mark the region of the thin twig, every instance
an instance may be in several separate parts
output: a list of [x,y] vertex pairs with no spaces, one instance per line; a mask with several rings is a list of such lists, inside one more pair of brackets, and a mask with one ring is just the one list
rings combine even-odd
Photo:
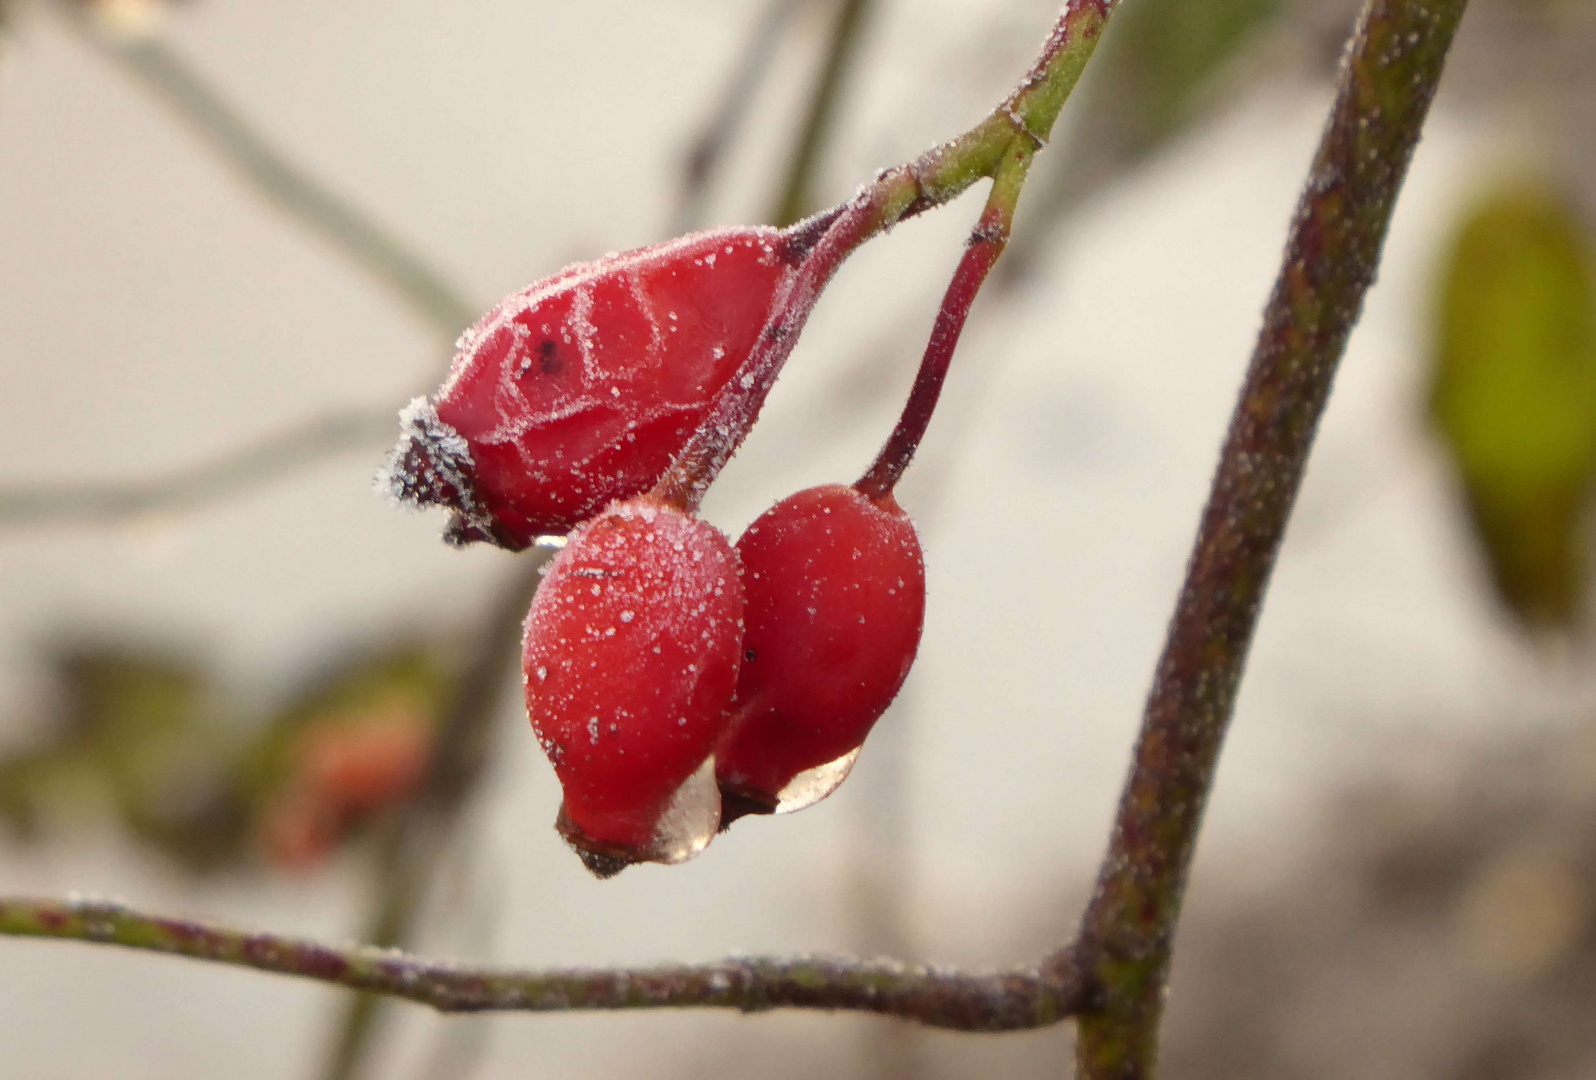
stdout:
[[[472,656],[461,678],[457,695],[437,731],[436,748],[415,799],[407,805],[385,835],[365,940],[378,947],[405,946],[410,940],[425,891],[434,878],[435,867],[448,849],[463,806],[486,772],[492,744],[493,726],[518,653],[519,629],[538,583],[542,565],[553,553],[547,549],[537,549],[517,560],[516,570],[506,578],[478,633]],[[323,1074],[328,1080],[340,1080],[357,1075],[372,1043],[380,998],[364,993],[349,1001],[333,1042]]]
[[1091,942],[1090,963],[1105,992],[1105,1011],[1081,1020],[1077,1055],[1082,1080],[1142,1078],[1154,1075],[1163,992],[1175,928],[1203,811],[1265,591],[1341,355],[1375,274],[1392,211],[1467,0],[1368,0],[1341,71],[1338,93],[1294,221],[1282,266],[1226,441],[1157,672],[1096,893],[1083,921],[1082,940]]
[[1046,1027],[1082,1010],[1089,997],[1075,964],[1067,962],[981,974],[911,967],[892,961],[863,961],[844,958],[730,959],[719,963],[631,969],[520,971],[446,964],[369,946],[333,947],[291,937],[248,932],[191,921],[153,917],[109,902],[0,899],[0,933],[113,944],[290,975],[409,1000],[445,1012],[609,1010],[685,1007],[731,1008],[751,1013],[779,1008],[863,1011],[911,1020],[933,1027],[966,1031],[1009,1031]]
[[817,77],[806,114],[773,216],[773,222],[779,226],[790,225],[809,213],[813,201],[812,188],[822,148],[832,123],[843,82],[853,64],[862,31],[872,0],[841,0],[822,67]]
[[85,36],[144,86],[261,196],[325,240],[427,318],[450,341],[481,313],[422,258],[360,208],[292,161],[216,90],[176,51],[155,37],[119,35],[101,30],[91,13],[69,13],[70,20],[85,31]]
[[393,439],[397,406],[392,409],[337,413],[298,422],[263,438],[229,450],[216,459],[146,480],[65,481],[0,487],[0,526],[48,523],[104,524],[150,513],[192,509],[285,477],[290,473],[350,449],[367,448]]

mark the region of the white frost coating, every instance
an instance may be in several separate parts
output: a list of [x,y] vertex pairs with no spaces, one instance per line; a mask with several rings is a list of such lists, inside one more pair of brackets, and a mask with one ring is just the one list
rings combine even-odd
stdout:
[[[689,234],[665,243],[622,253],[608,253],[601,259],[572,265],[503,299],[476,324],[460,335],[458,351],[438,396],[448,396],[479,344],[500,327],[514,323],[517,316],[563,291],[615,272],[675,258],[680,251],[715,242],[718,238],[728,237],[738,242],[750,242],[753,237],[762,237],[769,241],[779,239],[780,231],[773,228],[726,228]],[[730,255],[736,248],[728,243],[724,250]]]
[[651,361],[656,362],[664,345],[664,334],[655,313],[655,305],[649,302],[648,296],[644,289],[642,276],[635,271],[625,275],[630,293],[637,308],[644,316],[649,326],[650,340],[648,355]]
[[594,341],[598,331],[591,318],[594,305],[591,282],[585,282],[572,288],[572,302],[568,318],[569,324],[576,333],[576,343],[582,362],[585,380],[591,385],[600,381],[593,357]]
[[[466,440],[439,418],[430,400],[425,397],[415,397],[399,413],[400,437],[374,479],[374,486],[378,492],[393,501],[411,508],[423,506],[429,501],[423,497],[424,477],[415,475],[407,463],[413,456],[421,457],[424,465],[458,493],[463,502],[470,502],[472,487],[469,478],[473,470],[472,456]],[[469,515],[478,508],[461,505],[460,510]]]
[[699,854],[711,841],[719,828],[721,809],[719,791],[715,776],[715,759],[712,754],[675,792],[661,817],[653,839],[655,860],[668,865],[683,862]]
[[428,397],[420,396],[411,400],[398,414],[402,433],[426,438],[429,444],[453,457],[470,461],[470,453],[466,440],[440,419]]
[[838,787],[849,775],[861,751],[863,746],[854,749],[842,757],[799,773],[777,794],[776,814],[785,814],[804,809],[823,799]]

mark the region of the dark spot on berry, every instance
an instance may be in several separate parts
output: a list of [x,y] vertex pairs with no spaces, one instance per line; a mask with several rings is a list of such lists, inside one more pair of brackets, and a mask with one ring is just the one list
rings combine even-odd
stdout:
[[555,375],[563,368],[563,362],[556,352],[556,343],[551,339],[545,339],[538,345],[539,363],[540,371],[546,375]]
[[753,662],[756,658],[756,651],[750,648],[745,651],[744,658],[745,662]]

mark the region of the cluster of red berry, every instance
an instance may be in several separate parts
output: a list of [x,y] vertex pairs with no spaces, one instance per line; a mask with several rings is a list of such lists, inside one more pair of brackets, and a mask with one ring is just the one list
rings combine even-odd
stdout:
[[[704,489],[747,432],[824,283],[860,235],[846,207],[788,229],[721,229],[572,267],[507,298],[463,336],[449,377],[435,397],[412,402],[386,476],[394,493],[414,505],[442,505],[452,512],[447,539],[523,549],[539,535],[570,532],[551,564],[526,619],[523,657],[527,712],[565,792],[557,828],[601,877],[637,861],[678,862],[694,855],[737,816],[795,811],[825,797],[845,778],[871,727],[900,690],[917,650],[924,614],[924,566],[917,533],[891,492],[928,420],[947,357],[928,361],[893,442],[858,485],[814,487],[781,500],[759,517],[736,544],[694,514]],[[949,354],[968,301],[941,338]]]

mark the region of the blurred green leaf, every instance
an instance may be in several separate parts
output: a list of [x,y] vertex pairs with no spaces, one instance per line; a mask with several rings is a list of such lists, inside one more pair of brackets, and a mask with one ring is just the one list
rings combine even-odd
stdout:
[[202,670],[192,661],[114,646],[78,644],[59,648],[50,658],[60,690],[60,708],[41,743],[0,762],[0,813],[24,835],[32,835],[51,817],[89,816],[108,809],[138,836],[195,869],[211,868],[231,858],[242,835],[244,816],[229,788],[232,754],[225,730],[209,712],[211,693]]
[[1120,151],[1139,156],[1182,128],[1217,73],[1224,69],[1283,8],[1282,0],[1140,0],[1124,7],[1104,45],[1096,74],[1101,101],[1093,104],[1116,115]]
[[204,669],[192,660],[104,644],[61,647],[49,657],[60,689],[59,706],[43,737],[32,746],[0,759],[0,817],[24,837],[37,837],[47,824],[112,816],[136,836],[193,871],[219,870],[260,854],[281,855],[270,830],[291,838],[281,864],[309,865],[379,814],[409,795],[430,754],[437,721],[452,694],[453,676],[436,652],[406,643],[337,660],[275,716],[253,728],[225,720]]
[[1596,298],[1592,291],[1592,262],[1581,223],[1563,200],[1542,185],[1522,184],[1496,192],[1466,213],[1441,277],[1431,416],[1459,473],[1473,527],[1485,551],[1499,596],[1525,625],[1570,628],[1581,613],[1586,576],[1584,523],[1596,467]]

